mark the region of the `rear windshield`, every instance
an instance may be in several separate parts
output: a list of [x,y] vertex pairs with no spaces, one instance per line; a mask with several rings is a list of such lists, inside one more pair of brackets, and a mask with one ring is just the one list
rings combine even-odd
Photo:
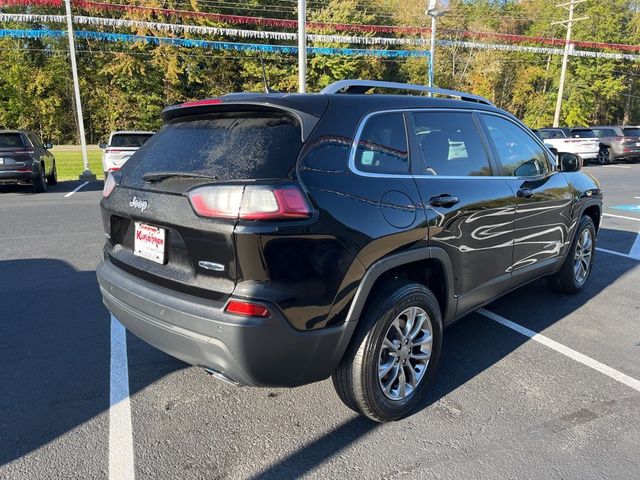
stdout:
[[112,136],[110,145],[114,147],[141,147],[153,134],[116,134]]
[[0,148],[25,147],[22,135],[18,133],[0,133]]
[[592,130],[588,129],[573,129],[571,132],[571,136],[574,138],[596,138],[596,135]]
[[123,169],[123,184],[141,184],[144,173],[163,172],[186,172],[214,176],[221,181],[243,179],[288,178],[295,165],[298,153],[302,147],[301,134],[298,124],[288,117],[278,113],[234,113],[186,118],[166,125],[132,156]]
[[631,128],[624,128],[623,130],[625,135],[628,136],[640,137],[640,127],[633,127]]

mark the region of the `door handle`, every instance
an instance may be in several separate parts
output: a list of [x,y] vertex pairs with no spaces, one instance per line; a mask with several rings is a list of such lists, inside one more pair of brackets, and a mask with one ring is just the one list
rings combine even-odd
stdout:
[[533,190],[532,190],[528,188],[520,188],[517,192],[518,197],[527,199],[531,198],[534,194]]
[[430,205],[436,207],[443,207],[447,208],[451,207],[455,205],[460,201],[458,197],[453,196],[446,194],[437,196],[431,197],[429,201]]

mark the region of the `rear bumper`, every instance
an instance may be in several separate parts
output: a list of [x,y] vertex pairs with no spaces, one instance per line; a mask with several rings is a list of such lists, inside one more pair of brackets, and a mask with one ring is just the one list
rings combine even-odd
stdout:
[[585,152],[577,153],[582,159],[587,160],[592,160],[597,158],[599,152],[597,151],[593,152]]
[[269,386],[298,386],[327,378],[336,368],[345,351],[356,322],[310,332],[295,331],[274,305],[268,305],[273,315],[269,318],[246,318],[224,313],[224,303],[192,296],[161,287],[131,275],[105,260],[96,269],[104,303],[113,315],[132,333],[153,346],[190,364],[214,370],[233,382],[242,385]]
[[5,183],[16,183],[22,181],[31,181],[39,176],[38,174],[32,171],[25,172],[21,172],[13,170],[4,170],[0,172],[0,184]]

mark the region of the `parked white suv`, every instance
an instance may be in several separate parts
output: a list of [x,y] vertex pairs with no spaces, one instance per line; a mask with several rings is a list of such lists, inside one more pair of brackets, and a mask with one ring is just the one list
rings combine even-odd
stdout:
[[103,169],[106,178],[109,172],[119,170],[124,164],[155,132],[146,131],[117,131],[111,133],[107,144],[103,143],[99,145],[104,151],[102,159]]
[[537,132],[547,146],[554,148],[561,153],[572,153],[578,155],[585,161],[597,159],[600,147],[599,141],[595,133],[590,128],[578,128],[556,127],[554,128],[540,128]]

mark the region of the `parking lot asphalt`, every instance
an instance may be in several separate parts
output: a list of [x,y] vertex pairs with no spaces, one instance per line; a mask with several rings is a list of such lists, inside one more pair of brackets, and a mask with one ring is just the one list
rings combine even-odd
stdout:
[[[68,197],[79,182],[63,182],[44,194],[32,195],[27,187],[0,189],[0,450],[0,479],[74,478],[278,478],[616,478],[638,478],[640,467],[640,390],[633,387],[640,378],[640,211],[614,207],[640,204],[640,170],[640,164],[589,167],[583,169],[600,180],[605,194],[605,207],[592,278],[584,292],[574,296],[553,294],[542,280],[529,284],[486,307],[489,312],[540,334],[612,370],[611,376],[574,356],[561,353],[475,312],[446,330],[438,379],[422,409],[405,420],[380,426],[356,415],[340,403],[329,380],[295,389],[235,388],[217,381],[201,370],[175,360],[127,333],[126,353],[132,435],[116,429],[110,395],[112,365],[110,316],[101,303],[95,273],[104,237],[99,216],[100,182],[90,183]],[[133,451],[132,472],[109,470],[109,455],[116,464],[130,446]]]

